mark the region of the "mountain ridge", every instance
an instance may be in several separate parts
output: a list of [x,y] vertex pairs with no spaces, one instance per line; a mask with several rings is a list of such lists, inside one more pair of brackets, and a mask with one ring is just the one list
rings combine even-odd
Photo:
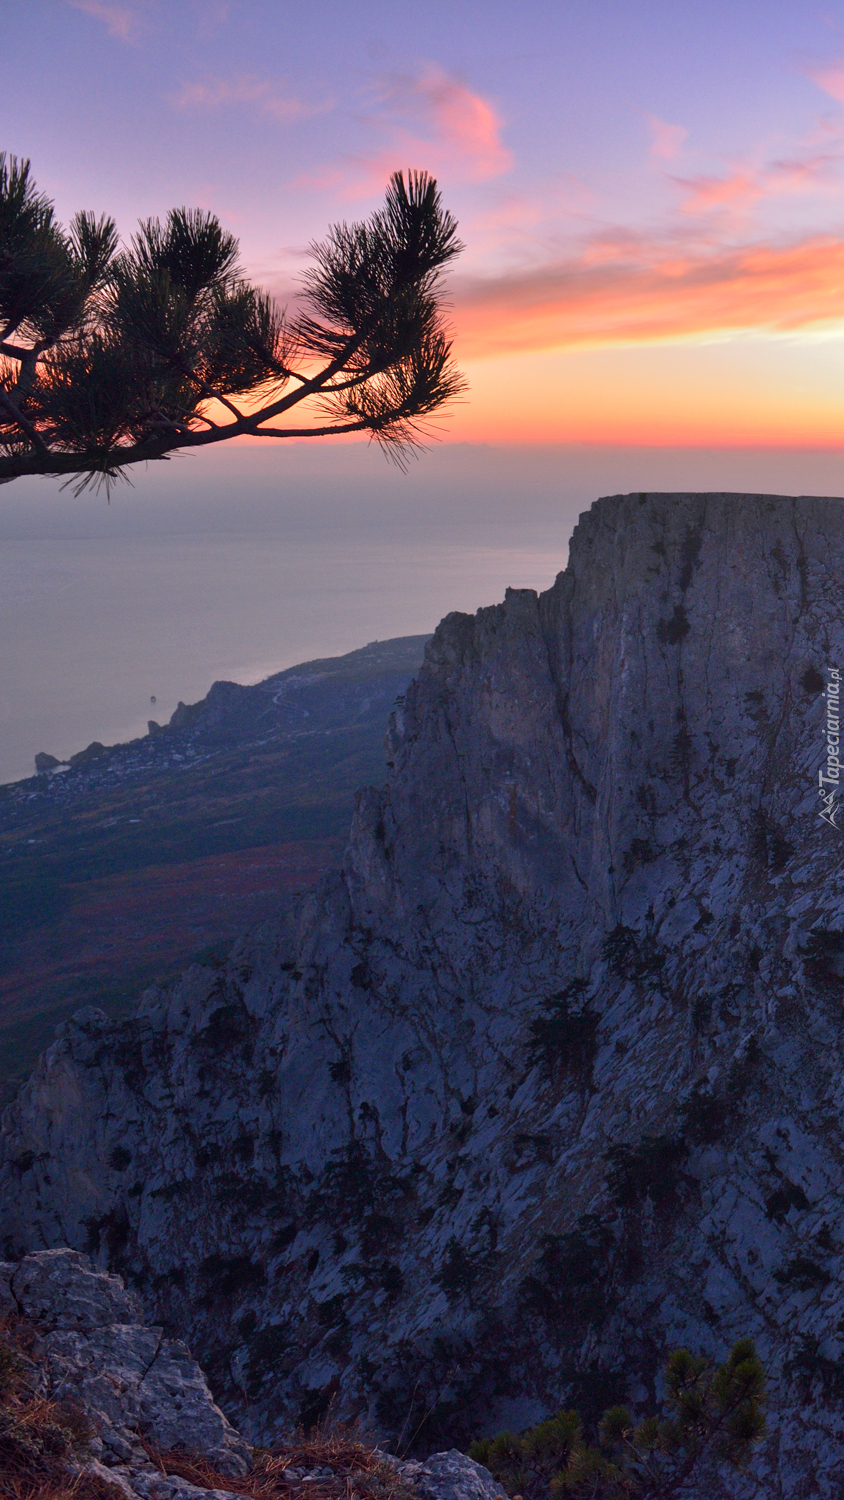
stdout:
[[199,703],[179,706],[169,724],[136,741],[107,747],[95,743],[71,757],[70,767],[0,788],[0,1036],[7,1080],[19,1074],[48,1042],[55,1024],[92,1000],[112,1014],[126,1010],[146,984],[175,973],[200,952],[219,957],[237,934],[272,914],[291,895],[342,859],[357,784],[384,777],[383,735],[389,711],[420,663],[426,636],[372,643],[342,657],[318,659],[284,670],[251,687],[219,681]]

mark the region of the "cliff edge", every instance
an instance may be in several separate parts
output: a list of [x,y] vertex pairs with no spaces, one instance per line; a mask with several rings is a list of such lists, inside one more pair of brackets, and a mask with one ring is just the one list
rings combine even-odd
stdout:
[[117,1024],[91,1008],[66,1026],[4,1118],[0,1191],[8,1255],[69,1243],[129,1277],[156,1318],[191,1341],[224,1408],[253,1441],[325,1411],[367,1415],[386,1435],[431,1446],[529,1422],[564,1403],[591,1412],[622,1398],[648,1402],[667,1349],[682,1344],[720,1356],[742,1334],[755,1338],[771,1380],[771,1437],[751,1473],[720,1493],[835,1497],[844,1485],[844,1167],[841,1076],[844,925],[841,836],[818,789],[836,790],[825,727],[844,657],[844,511],[838,499],[640,494],[600,499],[577,525],[566,570],[546,594],[511,590],[501,605],[443,621],[390,728],[388,784],[360,795],[346,863],[283,922],[241,942],[221,970],[191,969],[172,990],[148,992],[135,1018]]

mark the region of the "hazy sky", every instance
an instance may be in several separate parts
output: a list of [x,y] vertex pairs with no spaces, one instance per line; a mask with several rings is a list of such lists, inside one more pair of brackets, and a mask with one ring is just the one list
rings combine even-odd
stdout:
[[113,212],[127,235],[138,218],[184,203],[211,208],[239,235],[249,272],[281,293],[295,286],[310,241],[338,218],[362,217],[378,203],[389,171],[409,166],[436,172],[469,248],[452,280],[457,352],[472,384],[469,400],[450,418],[444,436],[462,440],[840,444],[844,407],[844,4],[787,0],[528,0],[506,3],[313,0],[308,6],[268,0],[14,0],[3,7],[2,145],[32,159],[36,177],[65,217],[81,206]]
[[816,7],[801,0],[524,0],[519,4],[446,0],[291,4],[278,0],[5,0],[0,147],[26,157],[64,220],[81,207],[113,213],[126,237],[142,218],[184,203],[213,210],[239,236],[247,271],[282,296],[294,295],[310,243],[338,219],[363,217],[379,204],[390,171],[411,167],[435,172],[468,248],[450,280],[456,354],[471,383],[468,398],[437,426],[441,441],[403,476],[367,446],[242,444],[138,471],[112,495],[75,495],[52,480],[21,480],[0,489],[0,780],[25,774],[37,749],[61,752],[142,732],[153,694],[159,719],[224,676],[250,680],[310,655],[346,651],[377,637],[432,629],[443,612],[495,602],[507,584],[546,587],[563,564],[574,519],[599,493],[649,488],[844,493],[844,3]]

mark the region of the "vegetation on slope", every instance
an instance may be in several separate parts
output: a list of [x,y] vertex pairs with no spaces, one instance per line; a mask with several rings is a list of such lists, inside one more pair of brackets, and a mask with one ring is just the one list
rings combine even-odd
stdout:
[[252,687],[217,682],[202,702],[178,708],[171,723],[130,744],[92,747],[72,758],[70,768],[0,788],[0,1078],[16,1079],[50,1041],[55,1024],[89,1003],[116,1015],[127,1008],[152,981],[172,976],[191,961],[217,962],[238,933],[279,912],[289,894],[309,885],[342,859],[357,787],[382,781],[385,768],[383,739],[389,711],[423,661],[424,635],[375,643],[342,657],[315,661],[286,670]]
[[589,1440],[577,1411],[564,1411],[520,1435],[506,1432],[474,1444],[469,1451],[512,1493],[529,1500],[633,1500],[668,1500],[685,1492],[694,1474],[707,1464],[744,1468],[764,1431],[765,1374],[751,1340],[739,1340],[724,1363],[717,1366],[682,1349],[669,1357],[664,1374],[668,1416],[653,1415],[638,1421],[626,1407],[613,1407],[603,1414],[594,1442]]

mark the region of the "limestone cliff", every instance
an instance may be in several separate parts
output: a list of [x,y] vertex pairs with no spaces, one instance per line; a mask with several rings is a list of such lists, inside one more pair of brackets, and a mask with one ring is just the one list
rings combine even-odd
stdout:
[[844,510],[837,499],[645,494],[601,499],[576,527],[567,569],[545,595],[511,590],[503,604],[443,621],[391,726],[388,785],[360,795],[346,865],[281,925],[244,940],[221,970],[191,969],[172,991],[147,993],[136,1017],[117,1025],[91,1009],[66,1027],[4,1119],[1,1218],[10,1256],[42,1246],[77,1245],[132,1279],[153,1314],[190,1339],[223,1406],[253,1439],[325,1410],[368,1413],[386,1435],[433,1445],[532,1418],[564,1402],[595,1409],[622,1395],[647,1400],[666,1350],[682,1342],[720,1355],[738,1335],[754,1335],[772,1378],[772,1440],[735,1494],[833,1496],[844,1486],[844,1202],[842,1047],[844,924],[841,834],[819,816],[827,684],[844,661]]

